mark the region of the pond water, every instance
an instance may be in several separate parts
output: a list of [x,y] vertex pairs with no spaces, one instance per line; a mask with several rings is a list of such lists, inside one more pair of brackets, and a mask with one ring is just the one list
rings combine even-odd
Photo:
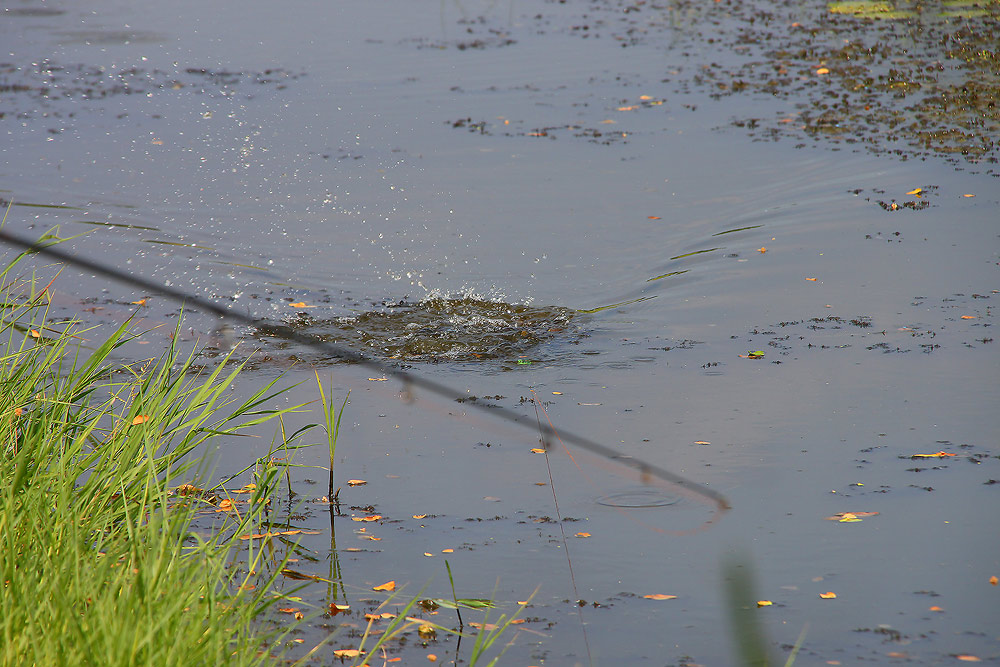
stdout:
[[[296,632],[298,656],[338,631],[313,662],[330,663],[333,649],[356,645],[369,613],[388,596],[372,588],[393,579],[408,597],[450,598],[447,559],[459,597],[494,598],[505,614],[535,592],[501,665],[737,665],[726,590],[732,557],[753,574],[755,590],[739,598],[763,625],[772,654],[783,657],[805,631],[796,664],[948,664],[965,655],[1000,663],[998,501],[999,358],[992,331],[998,294],[998,216],[996,3],[897,4],[895,13],[822,4],[475,0],[138,5],[107,0],[80,5],[18,0],[1,13],[0,195],[12,201],[6,229],[33,238],[56,226],[76,253],[354,349],[456,390],[447,398],[285,343],[262,327],[237,331],[257,353],[236,392],[248,393],[283,372],[287,404],[313,401],[316,370],[340,400],[351,391],[336,457],[342,516],[329,517],[324,470],[295,468],[288,522],[306,531],[292,568],[325,578],[297,592],[304,612],[347,603],[350,613],[320,616]],[[180,307],[162,298],[67,269],[55,283],[57,307],[93,323],[120,321],[146,296],[139,326],[151,330],[123,351],[134,358],[160,354]],[[724,496],[731,510],[665,480],[635,478],[632,466],[557,442],[539,454],[539,423],[549,419],[558,433],[577,434]],[[415,631],[386,649],[405,663],[468,660],[471,641],[420,638]],[[257,440],[219,443],[219,475],[239,471],[268,452],[272,433]],[[224,351],[215,319],[186,308],[184,335]],[[325,465],[319,448],[298,453],[297,463]],[[322,420],[314,410],[288,429]],[[520,426],[490,414],[518,414]]]

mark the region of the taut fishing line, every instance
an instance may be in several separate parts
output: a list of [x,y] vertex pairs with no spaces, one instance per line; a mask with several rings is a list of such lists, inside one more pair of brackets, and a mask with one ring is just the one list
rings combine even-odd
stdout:
[[[464,398],[464,394],[444,384],[365,356],[354,350],[305,335],[285,325],[268,322],[223,307],[206,299],[169,286],[158,284],[144,277],[132,275],[90,259],[78,257],[53,247],[56,242],[33,242],[18,237],[0,228],[0,242],[19,248],[26,254],[37,254],[148,292],[158,294],[182,305],[189,306],[211,313],[224,320],[256,328],[266,327],[271,335],[313,348],[333,358],[359,365],[397,380],[403,385],[401,394],[407,402],[414,400],[413,389],[418,388],[446,399]],[[541,439],[547,449],[554,439],[571,444],[586,452],[630,470],[643,485],[657,480],[681,491],[687,496],[715,508],[710,523],[731,507],[725,497],[716,491],[663,468],[632,457],[624,457],[621,452],[570,431],[558,431],[548,422],[537,423],[507,407],[470,403],[472,407],[523,428],[540,432]]]

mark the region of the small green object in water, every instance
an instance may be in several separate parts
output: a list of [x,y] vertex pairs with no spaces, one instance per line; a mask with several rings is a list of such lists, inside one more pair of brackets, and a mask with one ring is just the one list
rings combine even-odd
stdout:
[[748,358],[755,359],[763,358],[766,354],[762,351],[748,351],[747,356]]
[[529,360],[522,360],[520,359],[516,362],[520,365],[530,365],[532,362]]

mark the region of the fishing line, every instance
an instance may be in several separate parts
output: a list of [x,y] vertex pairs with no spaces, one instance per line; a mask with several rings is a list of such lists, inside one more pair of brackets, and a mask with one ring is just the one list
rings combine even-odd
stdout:
[[[402,382],[404,399],[414,400],[414,389],[418,388],[447,399],[464,398],[463,394],[447,385],[367,357],[352,349],[305,335],[286,325],[268,322],[223,307],[206,299],[169,286],[156,283],[144,277],[132,275],[90,259],[75,256],[54,247],[56,240],[45,242],[24,240],[0,228],[0,242],[22,249],[23,254],[37,254],[148,292],[161,295],[182,305],[191,306],[230,321],[254,328],[266,327],[271,334],[289,341],[310,347],[331,357],[355,364]],[[537,427],[544,442],[556,436],[561,442],[569,442],[584,451],[633,470],[643,482],[656,478],[716,508],[716,513],[723,513],[731,506],[721,493],[665,469],[635,458],[622,458],[621,452],[575,433],[563,430],[560,436],[550,423],[543,423],[539,421]],[[470,406],[523,428],[534,429],[526,417],[505,406],[471,403]]]

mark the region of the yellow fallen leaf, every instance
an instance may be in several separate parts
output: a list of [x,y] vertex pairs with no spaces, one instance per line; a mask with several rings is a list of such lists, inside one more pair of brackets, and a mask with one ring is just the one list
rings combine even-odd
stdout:
[[959,661],[972,662],[980,662],[981,660],[980,658],[974,655],[966,654],[962,654],[955,656]]
[[333,652],[334,656],[340,658],[353,658],[358,657],[362,655],[362,651],[355,649],[338,649]]
[[676,595],[658,594],[649,594],[642,597],[646,599],[657,600],[665,600],[676,599],[677,597]]
[[962,314],[961,319],[965,319],[967,320],[972,319],[976,319],[976,316],[967,315],[963,315]]
[[381,585],[373,587],[372,591],[387,592],[391,592],[395,590],[396,584],[395,580],[391,580]]
[[131,305],[136,305],[145,306],[146,304],[146,300],[144,297],[143,299],[136,301],[131,302],[130,301]]
[[962,196],[966,198],[971,198],[977,196],[974,194],[963,194]]
[[831,591],[831,592],[820,593],[819,596],[823,599],[834,599],[837,597],[835,593]]
[[361,522],[372,522],[377,521],[382,519],[382,515],[369,515],[371,516],[359,517],[351,517],[352,521]]
[[760,600],[756,602],[758,607],[772,606],[774,602],[767,600]]
[[454,549],[448,548],[442,550],[442,553],[454,553]]
[[355,486],[366,485],[368,481],[364,480],[356,479],[351,479],[346,482],[350,486]]
[[369,377],[368,380],[371,381],[376,381],[380,382],[387,381],[387,377],[375,378]]
[[708,441],[695,441],[694,444],[701,445],[709,445],[712,443]]
[[922,192],[922,188],[917,187],[919,188],[917,188],[906,193],[908,195],[915,195],[919,196]]
[[914,454],[909,458],[937,458],[952,457],[957,456],[957,454],[951,453],[946,452],[942,450],[932,454]]
[[575,534],[575,537],[582,538],[588,538],[592,536],[590,533],[586,532],[579,532]]
[[424,555],[426,557],[432,557],[435,555],[432,553],[428,552],[424,552],[423,556]]
[[553,391],[552,394],[555,395],[562,395],[562,392],[557,391]]
[[546,451],[545,449],[541,448],[532,448],[531,451],[533,453],[545,453]]
[[413,515],[412,518],[418,520],[426,518],[428,516],[425,514],[421,514],[419,515]]
[[821,67],[816,70],[816,74],[819,75],[823,75],[828,74],[830,70],[829,69],[825,67]]

